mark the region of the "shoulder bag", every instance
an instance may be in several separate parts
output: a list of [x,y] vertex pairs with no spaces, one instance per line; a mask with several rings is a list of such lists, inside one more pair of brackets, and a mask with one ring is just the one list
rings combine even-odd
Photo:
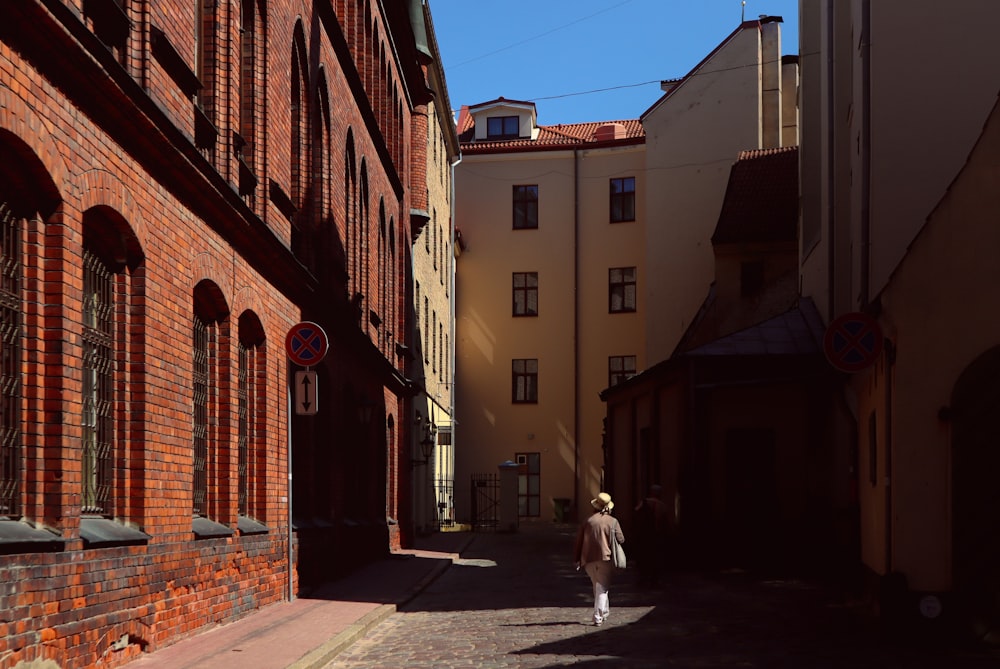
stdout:
[[627,564],[626,555],[621,545],[617,539],[617,531],[619,526],[616,520],[616,524],[611,533],[612,563],[618,569],[625,569]]

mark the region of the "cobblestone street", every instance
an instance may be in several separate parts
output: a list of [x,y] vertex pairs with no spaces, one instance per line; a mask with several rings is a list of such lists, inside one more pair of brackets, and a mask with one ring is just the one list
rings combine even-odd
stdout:
[[954,649],[913,639],[905,643],[881,641],[875,630],[823,588],[794,579],[758,578],[742,573],[671,573],[657,591],[643,592],[634,587],[632,569],[621,575],[612,590],[610,620],[599,628],[589,624],[592,599],[589,579],[570,565],[574,527],[540,524],[524,526],[515,534],[478,534],[462,557],[446,573],[409,604],[333,660],[330,668],[368,668],[555,667],[572,665],[590,667],[658,667],[917,668],[973,668],[1000,667],[1000,656],[981,649]]

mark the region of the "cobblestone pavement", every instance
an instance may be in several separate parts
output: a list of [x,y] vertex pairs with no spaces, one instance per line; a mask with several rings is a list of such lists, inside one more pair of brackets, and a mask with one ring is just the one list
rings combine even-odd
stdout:
[[1000,667],[1000,655],[979,648],[947,648],[919,636],[888,642],[822,587],[795,579],[759,578],[743,573],[671,573],[656,591],[642,591],[632,584],[634,574],[626,570],[611,589],[611,617],[601,628],[589,624],[593,595],[588,578],[570,565],[574,527],[536,524],[514,534],[478,534],[461,559],[414,600],[334,659],[328,668],[433,668],[437,669],[580,666],[589,668],[648,667],[708,668],[749,667],[824,669],[830,668],[971,669]]

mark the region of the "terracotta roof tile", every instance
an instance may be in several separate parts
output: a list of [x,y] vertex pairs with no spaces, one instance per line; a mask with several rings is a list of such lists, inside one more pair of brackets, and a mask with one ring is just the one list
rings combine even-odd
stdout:
[[756,242],[794,241],[797,237],[798,213],[798,147],[782,147],[782,148],[742,151],[732,169],[717,226],[712,238],[713,244]]
[[645,138],[644,128],[638,119],[592,122],[552,125],[538,125],[538,134],[536,139],[523,138],[503,140],[474,141],[474,121],[471,114],[465,113],[460,115],[458,131],[463,153],[529,150],[539,150],[549,148],[563,148],[567,146],[597,144],[602,142],[596,135],[598,129],[610,125],[621,126],[619,139],[606,141],[616,141],[624,143],[642,143]]

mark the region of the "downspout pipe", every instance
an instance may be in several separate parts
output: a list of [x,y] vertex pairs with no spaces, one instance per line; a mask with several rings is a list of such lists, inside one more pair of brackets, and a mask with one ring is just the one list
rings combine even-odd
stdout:
[[579,517],[580,491],[580,428],[581,424],[580,411],[580,347],[579,343],[580,325],[579,321],[580,269],[579,246],[580,177],[579,172],[580,150],[574,148],[574,164],[573,168],[574,190],[573,219],[574,307],[573,323],[574,371],[574,397],[573,401],[574,413],[574,520]]
[[292,476],[293,452],[292,419],[292,399],[293,395],[291,363],[286,358],[286,380],[287,384],[286,395],[286,415],[287,425],[286,430],[287,470],[287,593],[289,602],[294,601],[293,568],[293,541],[292,504],[293,480]]
[[[450,198],[451,222],[450,228],[451,250],[449,261],[451,268],[449,279],[450,285],[450,297],[449,301],[451,332],[451,343],[448,353],[450,360],[450,373],[449,414],[451,421],[451,442],[448,457],[444,458],[446,470],[441,473],[441,478],[452,481],[452,489],[454,491],[456,434],[458,423],[456,416],[456,385],[457,341],[456,304],[457,300],[456,285],[457,266],[455,253],[457,246],[456,231],[457,227],[455,205],[455,170],[462,160],[460,153],[450,165]],[[453,494],[449,504],[453,505]],[[454,513],[452,508],[449,512]]]

